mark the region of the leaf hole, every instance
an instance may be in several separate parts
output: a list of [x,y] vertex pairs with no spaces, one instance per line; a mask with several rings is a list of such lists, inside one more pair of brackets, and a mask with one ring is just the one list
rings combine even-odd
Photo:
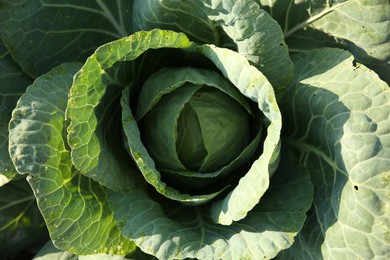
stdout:
[[358,190],[359,189],[357,185],[355,185],[354,188],[357,192]]
[[281,43],[278,45],[283,46],[284,46],[284,43]]

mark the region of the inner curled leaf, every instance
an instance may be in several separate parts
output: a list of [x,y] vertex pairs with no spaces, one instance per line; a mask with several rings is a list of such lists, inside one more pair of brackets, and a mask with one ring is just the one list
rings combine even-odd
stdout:
[[[241,153],[250,141],[250,128],[249,115],[241,105],[228,95],[215,88],[198,86],[189,86],[185,84],[179,89],[163,97],[141,122],[141,126],[144,134],[143,138],[148,150],[157,163],[157,167],[173,170],[170,163],[164,159],[165,155],[175,148],[179,160],[186,169],[201,172],[209,172],[217,170],[229,163]],[[166,139],[170,135],[174,136]]]

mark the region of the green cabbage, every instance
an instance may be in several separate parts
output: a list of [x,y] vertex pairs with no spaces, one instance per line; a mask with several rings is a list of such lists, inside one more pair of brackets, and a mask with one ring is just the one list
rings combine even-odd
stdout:
[[390,257],[389,233],[390,115],[390,98],[388,73],[390,52],[389,5],[386,1],[315,1],[193,0],[76,1],[72,0],[44,1],[26,0],[18,3],[0,2],[0,253],[0,257],[18,257],[27,250],[37,254],[37,259],[53,258],[86,259],[188,259],[386,259]]

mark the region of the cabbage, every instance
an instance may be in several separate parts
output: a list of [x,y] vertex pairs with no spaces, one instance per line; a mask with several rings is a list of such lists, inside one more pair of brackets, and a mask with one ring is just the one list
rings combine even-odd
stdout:
[[389,248],[390,98],[388,73],[390,52],[388,12],[390,7],[386,1],[299,2],[239,0],[205,1],[144,0],[124,1],[26,1],[0,4],[0,129],[0,257],[18,257],[28,249],[38,259],[52,258],[97,259],[187,259],[357,259],[390,258]]

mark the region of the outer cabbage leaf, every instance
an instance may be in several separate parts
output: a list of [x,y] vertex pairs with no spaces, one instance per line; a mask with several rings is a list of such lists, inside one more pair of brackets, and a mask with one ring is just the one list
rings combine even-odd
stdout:
[[148,260],[155,259],[154,257],[143,253],[139,249],[129,255],[124,256],[109,254],[98,254],[80,255],[76,255],[69,252],[58,249],[53,245],[52,241],[48,241],[38,252],[34,257],[33,260],[121,260],[132,259],[137,260],[146,259]]
[[0,188],[0,259],[11,259],[13,253],[17,253],[21,250],[29,246],[40,246],[48,239],[48,235],[46,227],[38,208],[36,204],[35,198],[26,180],[22,179],[23,180],[13,180]]
[[244,56],[265,75],[274,87],[277,93],[283,93],[285,87],[288,83],[292,76],[293,68],[280,26],[263,10],[252,0],[230,0],[218,1],[210,0],[206,1],[192,0],[179,1],[173,0],[165,0],[161,1],[153,0],[136,0],[134,6],[134,15],[135,27],[138,29],[147,30],[158,28],[182,31],[190,36],[191,40],[202,43],[214,44],[218,46],[230,45],[231,40],[234,45],[234,49]]
[[66,135],[65,109],[67,104],[68,94],[74,74],[80,69],[80,64],[71,63],[59,66],[35,80],[18,101],[10,122],[10,154],[17,171],[21,174],[29,174],[27,179],[33,189],[39,208],[44,218],[52,240],[56,247],[76,254],[90,254],[103,253],[124,255],[134,250],[135,245],[122,236],[113,218],[113,212],[108,208],[106,190],[91,179],[83,176],[72,165],[69,148],[65,141]]
[[316,259],[320,258],[331,259],[386,259],[390,257],[389,245],[390,215],[389,209],[390,203],[389,191],[390,157],[390,93],[387,84],[379,79],[377,75],[362,65],[354,62],[352,55],[340,49],[322,49],[295,56],[296,76],[285,97],[282,107],[286,128],[288,135],[282,139],[283,143],[293,149],[300,162],[310,173],[315,190],[313,207],[309,212],[308,220],[293,246],[282,255],[291,258]]
[[285,163],[277,171],[271,180],[272,184],[258,205],[249,212],[245,219],[234,223],[229,226],[220,225],[213,222],[209,214],[209,207],[205,205],[190,207],[155,196],[155,193],[140,189],[125,194],[114,192],[109,195],[111,206],[115,213],[115,217],[125,236],[133,239],[144,252],[155,255],[158,259],[183,259],[187,258],[210,259],[269,259],[273,257],[281,250],[290,246],[293,242],[294,237],[300,230],[306,218],[305,212],[310,207],[312,200],[312,186],[307,173],[301,168],[290,162],[286,153]]
[[[114,127],[111,123],[112,111],[107,111],[107,105],[114,104],[113,111],[120,107],[120,102],[117,98],[122,94],[122,89],[111,87],[106,77],[109,71],[115,68],[114,64],[119,61],[133,61],[149,49],[155,49],[167,47],[176,48],[188,47],[191,43],[184,35],[166,31],[155,30],[148,32],[140,32],[102,46],[89,58],[82,68],[76,75],[70,92],[67,111],[67,116],[71,121],[68,130],[68,138],[72,151],[72,159],[76,168],[99,183],[113,190],[131,190],[137,183],[137,175],[123,174],[123,169],[132,162],[129,158],[118,158],[116,152],[119,146],[123,146],[123,141],[118,141],[115,146],[110,147],[110,139],[117,138],[122,140],[120,132],[114,136],[113,131]],[[107,179],[106,172],[111,172],[111,177]],[[104,116],[108,117],[108,121],[103,120]],[[103,102],[108,97],[110,102]],[[121,129],[120,123],[117,129]]]
[[213,61],[222,74],[234,84],[241,92],[245,96],[257,103],[259,109],[264,115],[264,123],[267,127],[266,136],[263,143],[262,155],[253,163],[248,171],[240,180],[236,187],[224,198],[213,205],[211,212],[214,221],[223,224],[230,224],[245,217],[247,213],[257,204],[269,185],[269,179],[277,167],[279,160],[281,117],[272,86],[269,83],[266,78],[241,55],[231,50],[220,48],[210,45],[203,45],[195,48],[212,61]]
[[17,100],[25,90],[26,87],[33,81],[27,76],[23,72],[17,64],[13,60],[7,49],[3,45],[0,40],[0,187],[12,179],[18,177],[18,175],[9,156],[8,149],[8,123],[11,118],[12,111],[16,105]]
[[292,51],[303,51],[306,49],[321,46],[336,46],[348,49],[354,55],[357,60],[375,70],[385,81],[390,82],[390,77],[388,72],[390,68],[390,3],[386,0],[337,0],[327,1],[323,0],[319,1],[306,0],[300,1],[293,1],[287,0],[279,1],[258,0],[261,4],[284,29],[284,33],[287,43]]
[[33,259],[34,260],[50,260],[54,259],[67,260],[77,260],[78,256],[66,251],[62,251],[62,250],[56,248],[53,244],[51,240],[49,240],[36,254]]
[[132,33],[131,20],[133,1],[125,1],[121,0],[111,1],[96,0],[96,1],[61,0],[47,1],[29,0],[19,1],[5,0],[0,3],[0,35],[6,45],[12,52],[13,57],[28,75],[35,77],[41,75],[60,63],[70,61],[82,61],[92,53],[96,48],[102,44]]
[[53,245],[52,241],[49,240],[36,254],[32,260],[127,260],[125,259],[134,260],[151,260],[156,258],[150,255],[144,253],[138,248],[130,254],[125,256],[109,254],[98,254],[80,255],[76,255],[69,252],[58,249]]
[[185,1],[165,0],[160,1],[152,0],[134,0],[133,17],[133,26],[137,31],[144,30],[150,30],[158,28],[183,32],[193,41],[204,43],[213,43],[217,45],[223,44],[223,34],[218,26],[210,21],[205,11],[202,1],[197,0],[193,1],[183,0]]

